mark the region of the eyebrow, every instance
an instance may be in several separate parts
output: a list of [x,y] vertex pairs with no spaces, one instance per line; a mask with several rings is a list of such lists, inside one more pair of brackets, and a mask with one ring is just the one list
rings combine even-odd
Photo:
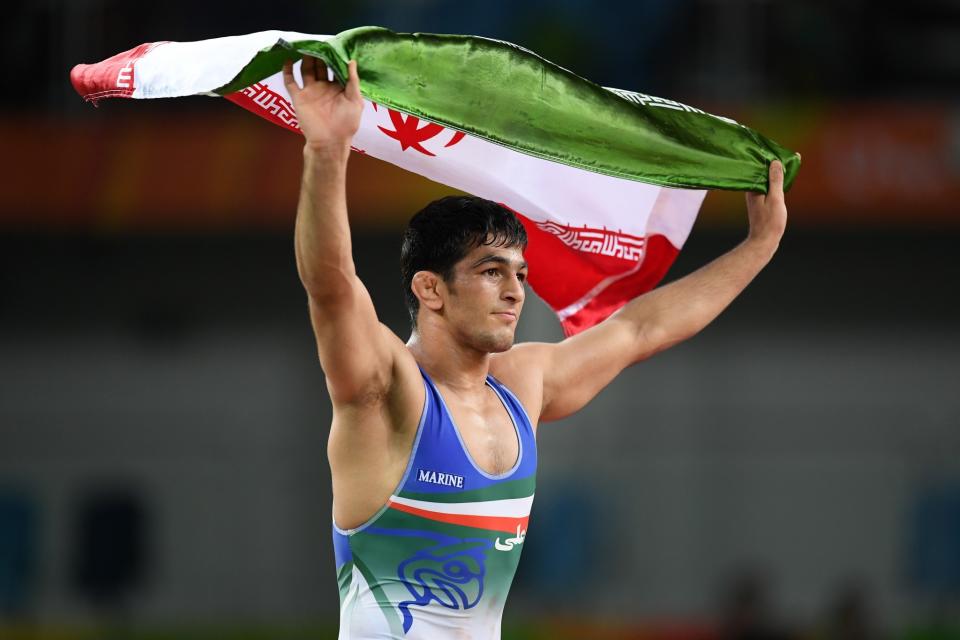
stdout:
[[[471,269],[487,262],[492,262],[509,266],[513,263],[505,257],[493,254],[488,254],[471,265]],[[520,261],[517,268],[520,269],[524,269],[528,267],[527,263],[524,261]]]

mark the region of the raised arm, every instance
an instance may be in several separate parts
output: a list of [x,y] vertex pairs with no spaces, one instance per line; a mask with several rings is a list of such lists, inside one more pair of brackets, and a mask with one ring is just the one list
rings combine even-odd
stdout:
[[746,204],[750,227],[747,239],[732,250],[685,277],[636,298],[605,321],[556,345],[533,345],[529,354],[543,369],[543,421],[560,419],[582,408],[623,369],[696,334],[718,316],[744,289],[773,257],[785,229],[787,214],[783,192],[783,166],[776,160],[769,169],[768,194],[746,193]]
[[347,213],[345,181],[351,141],[359,126],[363,106],[355,60],[349,63],[349,82],[343,88],[336,81],[328,82],[326,66],[316,58],[305,56],[302,64],[303,88],[296,83],[290,61],[284,67],[285,86],[290,94],[305,138],[303,174],[296,220],[295,245],[298,272],[308,295],[310,314],[322,367],[326,375],[328,389],[335,406],[368,404],[383,397],[390,386],[393,358],[399,339],[379,322],[370,295],[355,272]]

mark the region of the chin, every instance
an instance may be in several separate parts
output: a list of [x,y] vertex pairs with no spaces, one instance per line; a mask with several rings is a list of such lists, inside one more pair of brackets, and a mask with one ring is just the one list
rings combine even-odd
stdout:
[[511,329],[510,331],[484,333],[476,336],[475,347],[482,351],[490,353],[499,353],[507,351],[513,346],[514,338],[514,333]]

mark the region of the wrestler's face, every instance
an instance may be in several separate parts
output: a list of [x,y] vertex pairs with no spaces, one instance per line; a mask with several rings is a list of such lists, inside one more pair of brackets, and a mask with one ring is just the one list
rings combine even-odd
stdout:
[[525,297],[525,285],[528,269],[520,248],[482,245],[473,249],[455,265],[452,277],[446,283],[447,300],[445,305],[447,321],[460,340],[478,350],[491,353],[502,352],[511,348]]

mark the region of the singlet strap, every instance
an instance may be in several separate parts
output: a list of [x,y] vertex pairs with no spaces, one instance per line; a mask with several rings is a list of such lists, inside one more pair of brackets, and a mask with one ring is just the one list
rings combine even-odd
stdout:
[[524,433],[528,433],[533,437],[533,426],[528,414],[524,406],[512,391],[505,385],[492,375],[487,376],[489,382],[504,400],[515,421]]

